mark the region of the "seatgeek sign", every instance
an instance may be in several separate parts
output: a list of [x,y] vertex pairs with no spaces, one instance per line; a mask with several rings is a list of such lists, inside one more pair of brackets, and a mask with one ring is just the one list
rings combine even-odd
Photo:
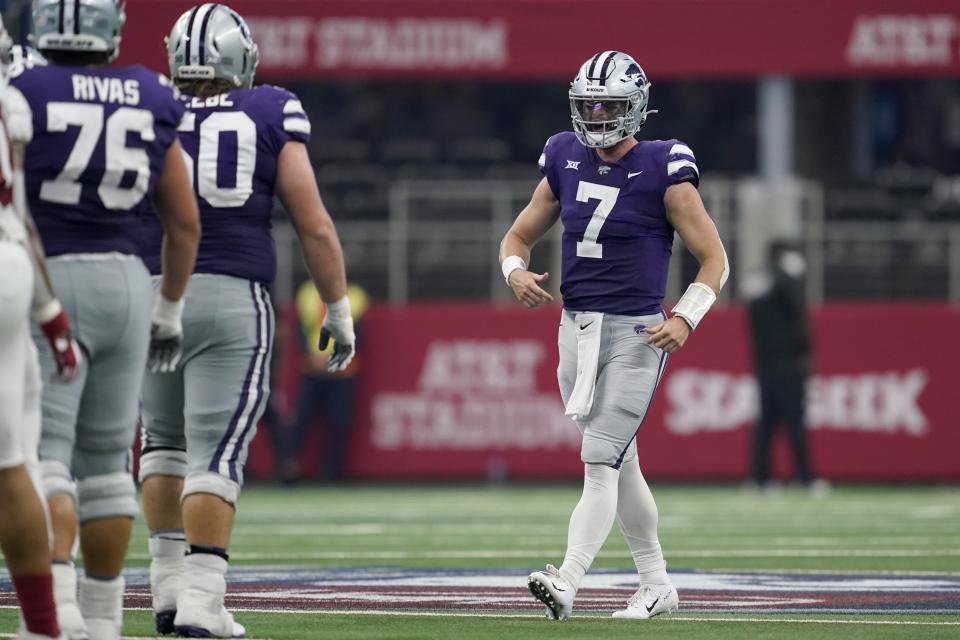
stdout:
[[[356,416],[347,467],[350,477],[373,479],[579,478],[582,474],[579,431],[563,410],[556,382],[558,307],[529,311],[514,305],[432,304],[397,307],[375,306],[365,315]],[[828,305],[811,312],[815,345],[814,374],[808,384],[807,411],[815,472],[835,480],[959,480],[960,406],[955,402],[956,370],[952,355],[960,351],[955,329],[960,323],[960,310],[945,306],[859,305]],[[638,437],[641,462],[649,478],[741,480],[748,471],[750,430],[759,409],[745,312],[736,306],[715,307],[680,352],[672,357]],[[896,327],[920,326],[937,340],[905,340]],[[790,464],[784,440],[775,447],[775,467],[780,474],[789,474]],[[268,446],[263,438],[253,445],[252,458],[263,455],[256,450]],[[277,389],[292,400],[294,389]]]
[[[620,49],[634,55],[652,79],[683,78],[752,77],[775,74],[815,77],[960,75],[960,3],[955,0],[835,0],[829,3],[804,0],[715,0],[683,4],[670,0],[458,0],[327,0],[323,2],[233,0],[229,5],[247,18],[261,53],[257,76],[262,79],[347,77],[432,79],[439,78],[542,79],[569,80],[581,63],[600,48]],[[161,71],[167,68],[162,40],[178,16],[195,3],[178,0],[129,0],[120,63],[142,63]]]

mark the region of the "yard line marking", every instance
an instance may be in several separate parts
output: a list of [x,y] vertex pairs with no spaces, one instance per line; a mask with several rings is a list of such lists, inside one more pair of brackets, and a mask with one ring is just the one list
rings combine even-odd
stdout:
[[[772,618],[751,617],[695,616],[686,617],[680,614],[658,616],[658,620],[680,622],[794,623],[819,624],[854,624],[877,625],[932,626],[960,626],[960,621],[918,621],[827,619],[771,617]],[[525,618],[536,619],[540,617],[533,613],[519,613],[513,614],[478,612],[443,612],[435,611],[415,612],[405,611],[361,610],[319,611],[282,609],[243,609],[244,613],[268,613],[291,614],[388,616],[415,617],[471,617],[494,618]],[[124,636],[123,640],[165,640],[158,637],[130,637]],[[592,614],[576,615],[577,618],[611,618],[609,615]],[[0,638],[15,638],[16,634],[0,633]],[[125,607],[125,611],[141,611],[147,609]],[[9,609],[14,607],[0,607]]]
[[[231,558],[235,560],[274,560],[286,558],[297,560],[356,560],[369,559],[374,560],[431,559],[453,559],[460,558],[477,559],[500,558],[553,558],[561,549],[521,549],[497,550],[488,550],[387,551],[318,551],[274,552],[231,552]],[[804,549],[800,550],[782,549],[699,549],[685,550],[667,548],[664,555],[674,558],[762,558],[766,557],[787,558],[844,558],[848,557],[879,558],[960,557],[960,548],[923,550],[915,549],[877,549],[873,550],[855,549]],[[631,558],[629,551],[601,552],[600,557],[609,558]],[[127,558],[135,560],[150,560],[149,553],[130,553]]]

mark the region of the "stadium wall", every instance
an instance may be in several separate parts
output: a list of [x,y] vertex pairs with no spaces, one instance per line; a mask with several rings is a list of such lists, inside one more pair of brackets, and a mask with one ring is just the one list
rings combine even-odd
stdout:
[[[513,305],[464,304],[375,305],[364,319],[360,375],[347,475],[359,479],[548,479],[581,477],[577,427],[565,415],[556,384],[558,307],[527,311]],[[831,304],[812,310],[815,355],[807,402],[816,473],[841,481],[960,481],[960,408],[955,397],[960,309],[946,305]],[[748,469],[749,428],[758,410],[744,310],[739,305],[715,308],[681,352],[672,358],[637,438],[645,474],[655,479],[740,480]],[[295,397],[298,364],[286,349],[276,384],[287,399]],[[268,439],[260,437],[251,450],[253,475],[270,472]],[[782,441],[774,465],[781,476],[791,469]],[[318,458],[315,441],[305,449],[303,462],[308,470]]]
[[[601,46],[630,52],[660,79],[690,77],[702,78],[747,77],[780,74],[804,77],[917,76],[960,75],[960,5],[954,0],[767,0],[690,0],[681,4],[670,0],[399,0],[271,0],[232,0],[229,5],[246,17],[262,52],[258,74],[261,79],[382,78],[404,77],[413,78],[567,79],[583,60]],[[178,15],[195,4],[194,0],[129,0],[120,63],[142,63],[161,71],[167,68],[163,40]]]

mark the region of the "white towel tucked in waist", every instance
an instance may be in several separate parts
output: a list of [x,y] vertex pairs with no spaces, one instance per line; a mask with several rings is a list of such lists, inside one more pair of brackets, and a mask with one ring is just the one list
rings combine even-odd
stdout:
[[586,312],[576,314],[573,319],[577,338],[577,375],[573,390],[566,404],[565,414],[576,419],[586,419],[592,408],[597,378],[599,354],[601,343],[603,313]]

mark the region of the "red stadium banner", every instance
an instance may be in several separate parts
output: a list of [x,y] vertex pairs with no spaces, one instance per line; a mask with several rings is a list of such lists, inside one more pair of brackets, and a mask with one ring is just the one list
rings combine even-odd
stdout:
[[[686,0],[417,0],[233,0],[228,4],[247,18],[261,51],[260,79],[365,78],[410,78],[569,79],[585,58],[599,50],[618,49],[631,53],[654,79],[679,78],[751,77],[770,74],[818,77],[960,75],[960,4],[954,0],[834,0],[826,3],[807,0]],[[140,62],[159,70],[167,68],[163,40],[180,13],[197,3],[181,0],[128,0],[120,62]]]
[[[558,308],[528,310],[479,304],[376,306],[364,317],[361,372],[348,466],[350,478],[430,479],[577,478],[582,474],[577,427],[564,414],[556,383]],[[836,305],[819,308],[812,317],[815,340],[815,374],[808,387],[808,415],[813,460],[817,473],[833,480],[960,480],[960,406],[955,403],[958,309],[946,306]],[[638,438],[642,467],[649,478],[742,480],[748,469],[750,427],[758,410],[744,310],[738,307],[715,308],[682,351],[672,357]],[[263,470],[266,442],[263,437],[253,446],[252,465]],[[791,469],[782,440],[774,464],[781,474]],[[909,328],[921,328],[924,339]],[[306,456],[316,458],[313,446]]]

